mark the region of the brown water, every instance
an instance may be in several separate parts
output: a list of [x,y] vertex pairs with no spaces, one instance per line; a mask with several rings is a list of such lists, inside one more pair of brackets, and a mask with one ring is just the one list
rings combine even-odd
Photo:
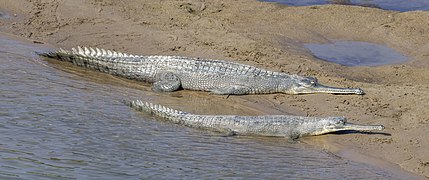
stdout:
[[22,41],[0,34],[0,179],[86,179],[90,178],[105,179],[135,179],[139,178],[164,179],[231,179],[289,178],[312,179],[397,179],[396,175],[386,170],[360,163],[349,161],[304,143],[288,141],[282,138],[232,137],[197,129],[188,128],[155,119],[132,110],[122,103],[122,100],[141,99],[166,105],[179,109],[195,112],[234,114],[245,114],[246,109],[238,105],[230,105],[214,100],[206,93],[195,93],[187,91],[167,94],[154,93],[145,85],[86,70],[66,64],[42,59],[35,55],[33,51],[45,51],[49,49],[39,44]]

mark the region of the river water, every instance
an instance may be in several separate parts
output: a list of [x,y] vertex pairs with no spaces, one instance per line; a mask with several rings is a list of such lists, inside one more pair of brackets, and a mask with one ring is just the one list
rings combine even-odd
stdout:
[[279,138],[245,137],[225,136],[221,134],[181,126],[162,121],[132,110],[124,104],[122,100],[141,99],[170,106],[177,109],[202,110],[208,114],[222,112],[232,114],[243,114],[243,110],[234,105],[218,104],[210,100],[210,96],[205,93],[182,92],[170,94],[152,93],[149,87],[139,83],[131,82],[66,64],[39,58],[33,51],[46,51],[51,49],[40,44],[20,40],[0,33],[0,179],[137,179],[141,178],[162,179],[215,179],[238,178],[249,179],[270,178],[353,179],[396,179],[395,175],[384,169],[343,159],[330,153],[298,141],[294,142]]
[[388,47],[376,44],[366,42],[354,41],[337,41],[327,44],[313,44],[315,43],[304,44],[304,46],[311,51],[313,55],[323,60],[336,63],[347,66],[378,66],[382,65],[391,64],[403,63],[407,61],[407,57],[403,55]]
[[429,11],[429,0],[261,0],[268,2],[275,2],[292,6],[300,6],[317,5],[332,4],[351,5],[369,7],[384,9],[389,10],[402,11],[400,12],[411,11],[422,10]]

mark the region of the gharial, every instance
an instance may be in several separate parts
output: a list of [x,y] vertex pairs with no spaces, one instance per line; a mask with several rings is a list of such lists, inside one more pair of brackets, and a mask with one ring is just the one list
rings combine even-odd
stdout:
[[209,129],[214,131],[223,132],[234,135],[276,136],[294,139],[304,136],[320,135],[333,132],[349,130],[354,131],[365,131],[382,130],[385,128],[381,125],[359,125],[347,123],[345,117],[309,117],[282,115],[248,116],[224,115],[196,115],[176,110],[163,106],[137,100],[129,103],[131,107],[137,110],[150,113],[178,124],[182,124],[191,127]]
[[312,77],[305,77],[266,70],[252,66],[220,60],[211,60],[173,56],[142,56],[130,55],[118,52],[96,48],[78,47],[70,51],[61,49],[53,52],[43,53],[37,53],[43,56],[71,62],[78,66],[89,68],[114,75],[146,82],[153,83],[152,90],[168,92],[175,91],[181,88],[185,89],[194,90],[208,91],[214,94],[233,94],[237,95],[252,94],[282,93],[291,94],[325,93],[336,94],[356,94],[361,95],[365,92],[359,88],[342,88],[330,87],[319,84],[316,78]]

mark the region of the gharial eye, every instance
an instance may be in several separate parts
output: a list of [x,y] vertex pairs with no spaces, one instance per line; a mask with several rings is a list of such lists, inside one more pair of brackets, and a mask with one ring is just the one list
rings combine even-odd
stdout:
[[311,84],[313,85],[317,83],[318,82],[316,78],[314,77],[306,77],[306,81]]
[[314,77],[313,77],[311,81],[313,82],[311,83],[315,83],[314,84],[318,82],[318,79]]

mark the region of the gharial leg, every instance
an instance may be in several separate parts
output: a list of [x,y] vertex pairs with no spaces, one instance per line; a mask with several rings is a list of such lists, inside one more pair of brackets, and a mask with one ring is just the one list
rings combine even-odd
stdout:
[[178,90],[180,88],[181,84],[179,77],[175,74],[171,72],[162,72],[164,73],[160,73],[157,75],[155,83],[153,85],[152,90],[156,92],[170,92]]

